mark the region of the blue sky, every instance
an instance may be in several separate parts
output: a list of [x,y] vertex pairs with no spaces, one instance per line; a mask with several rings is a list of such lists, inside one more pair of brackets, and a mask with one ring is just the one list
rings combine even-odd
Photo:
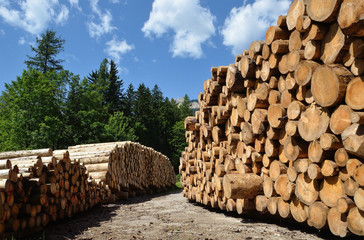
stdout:
[[234,62],[234,56],[249,48],[251,41],[263,40],[268,27],[275,24],[279,15],[286,14],[291,0],[258,0],[254,1],[232,0],[89,0],[0,0],[0,91],[4,91],[4,84],[16,79],[26,67],[24,63],[27,54],[33,56],[29,45],[34,45],[36,37],[48,29],[54,30],[59,35],[66,40],[64,51],[58,56],[64,60],[64,68],[83,78],[93,70],[97,69],[104,58],[112,59],[117,62],[121,77],[124,81],[124,87],[131,83],[136,87],[143,82],[151,88],[156,84],[160,87],[165,96],[171,98],[183,97],[187,93],[194,100],[202,89],[203,81],[210,77],[210,67],[224,65]]

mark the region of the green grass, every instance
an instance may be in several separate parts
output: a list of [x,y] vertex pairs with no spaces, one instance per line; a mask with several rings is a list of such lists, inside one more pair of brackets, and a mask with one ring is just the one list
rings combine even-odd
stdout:
[[176,177],[176,187],[182,189],[182,185],[180,181],[180,179],[181,175],[179,174],[177,174]]

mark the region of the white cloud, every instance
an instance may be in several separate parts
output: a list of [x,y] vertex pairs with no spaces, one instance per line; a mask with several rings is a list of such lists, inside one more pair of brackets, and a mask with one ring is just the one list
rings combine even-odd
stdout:
[[115,4],[120,2],[120,0],[108,0],[112,3]]
[[125,40],[119,41],[114,35],[113,39],[107,42],[106,43],[106,47],[105,51],[109,56],[115,60],[115,62],[119,63],[122,55],[134,49],[134,45],[129,45]]
[[215,18],[208,9],[201,6],[199,0],[154,0],[153,6],[148,21],[144,23],[142,30],[147,37],[151,37],[154,35],[159,38],[171,31],[174,33],[173,41],[170,46],[170,50],[172,53],[173,57],[181,56],[182,57],[187,57],[200,58],[203,53],[201,45],[207,41],[215,32],[214,22]]
[[265,40],[265,33],[270,25],[275,25],[279,15],[286,14],[291,3],[291,0],[257,0],[252,4],[244,4],[241,7],[232,9],[229,17],[225,19],[225,22],[221,32],[223,36],[223,44],[232,47],[232,51],[233,55],[241,53],[244,49],[248,49],[252,41],[261,40]]
[[[88,27],[89,33],[91,37],[98,38],[105,34],[110,33],[116,28],[111,24],[112,18],[111,12],[107,10],[103,13],[100,9],[98,5],[98,0],[90,0],[90,3],[93,13],[96,14],[99,19],[100,23],[96,23],[93,21],[88,22]],[[92,17],[95,18],[95,16]]]
[[69,9],[64,5],[62,5],[61,8],[60,12],[56,18],[55,21],[58,24],[63,25],[68,18],[69,14]]
[[58,24],[63,24],[68,18],[68,8],[57,1],[59,0],[25,0],[17,1],[13,5],[17,6],[12,9],[12,5],[8,1],[4,0],[0,2],[0,15],[4,20],[4,21],[13,26],[19,27],[28,32],[32,34],[38,34],[45,30],[52,21]]
[[79,5],[79,0],[69,0],[69,2],[71,6],[72,7],[73,7],[79,10],[80,11],[82,11],[81,7]]
[[17,42],[21,45],[24,45],[26,41],[25,41],[24,37],[20,37],[19,41]]

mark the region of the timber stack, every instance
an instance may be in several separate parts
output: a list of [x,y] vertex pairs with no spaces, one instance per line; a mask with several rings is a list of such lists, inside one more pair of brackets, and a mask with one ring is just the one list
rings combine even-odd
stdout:
[[257,211],[295,220],[318,229],[329,228],[334,235],[344,237],[350,234],[364,236],[364,18],[364,5],[362,0],[293,0],[286,16],[279,16],[276,26],[268,27],[264,41],[253,41],[248,50],[237,56],[232,64],[211,68],[211,77],[202,84],[204,92],[199,94],[200,109],[194,116],[185,118],[186,140],[188,144],[180,159],[180,170],[184,196],[191,200],[216,208],[246,214]]
[[111,193],[107,186],[101,182],[96,182],[88,178],[86,168],[78,162],[71,162],[69,155],[67,150],[52,151],[51,149],[39,149],[37,150],[30,150],[6,152],[0,152],[0,236],[28,234],[39,231],[50,222],[69,217],[76,213],[84,211],[103,201],[109,197]]
[[166,156],[150,148],[134,142],[128,141],[124,142],[104,143],[94,144],[78,145],[69,147],[68,149],[71,159],[78,161],[84,164],[90,177],[95,180],[104,182],[110,189],[116,198],[126,198],[135,196],[137,194],[151,193],[157,191],[163,191],[175,185],[176,179],[171,162]]
[[17,236],[21,237],[39,231],[49,223],[57,220],[71,217],[76,213],[85,211],[94,206],[121,198],[125,199],[141,193],[150,193],[167,189],[175,184],[175,177],[172,165],[167,157],[152,149],[133,142],[117,142],[71,146],[68,150],[60,150],[44,149],[4,152],[0,153],[0,237],[11,236]]

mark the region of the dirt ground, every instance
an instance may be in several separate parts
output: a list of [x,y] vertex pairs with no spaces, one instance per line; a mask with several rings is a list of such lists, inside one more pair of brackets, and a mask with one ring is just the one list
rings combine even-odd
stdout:
[[105,205],[92,209],[85,213],[79,214],[72,218],[65,221],[54,223],[47,227],[42,234],[44,234],[46,239],[77,239],[81,240],[96,239],[105,240],[128,239],[219,239],[225,240],[232,239],[305,239],[309,240],[322,239],[333,239],[334,237],[326,231],[320,231],[287,221],[282,221],[277,218],[269,218],[265,216],[258,216],[248,217],[207,208],[195,203],[190,203],[187,199],[183,197],[181,191],[174,191],[166,194],[160,194],[149,196],[142,196],[112,204]]

